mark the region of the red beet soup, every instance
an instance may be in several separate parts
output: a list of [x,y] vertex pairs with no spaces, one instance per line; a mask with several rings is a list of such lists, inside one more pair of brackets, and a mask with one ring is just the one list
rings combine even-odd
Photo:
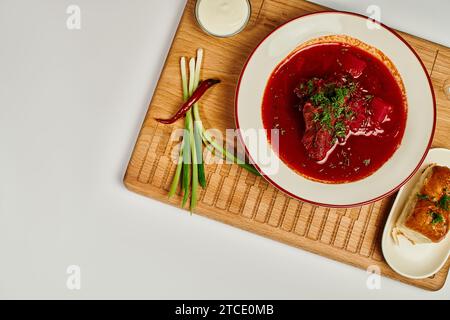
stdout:
[[357,181],[370,175],[380,168],[393,154],[400,145],[406,126],[407,109],[403,91],[389,68],[378,58],[363,49],[345,43],[333,42],[311,45],[292,54],[275,69],[266,86],[262,107],[262,115],[264,126],[267,130],[277,129],[279,137],[278,156],[292,169],[309,179],[326,183],[343,183]]

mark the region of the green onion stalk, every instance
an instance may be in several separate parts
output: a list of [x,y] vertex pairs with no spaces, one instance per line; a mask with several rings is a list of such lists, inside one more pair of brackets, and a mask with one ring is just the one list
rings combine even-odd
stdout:
[[[234,162],[255,175],[259,175],[259,173],[252,165],[247,164],[214,140],[203,127],[199,111],[199,106],[196,102],[191,109],[186,113],[183,137],[180,147],[176,170],[170,187],[168,196],[171,197],[176,193],[181,177],[181,189],[183,197],[182,204],[183,208],[187,202],[190,194],[190,210],[193,211],[197,204],[198,199],[197,190],[199,185],[204,189],[206,186],[206,178],[203,157],[203,142],[206,146],[210,145],[219,152],[227,159]],[[186,64],[186,58],[182,57],[180,61],[182,85],[183,97],[183,101],[187,101],[197,88],[200,82],[200,75],[203,56],[203,49],[197,49],[197,59],[191,58],[189,62],[189,80],[188,78]]]

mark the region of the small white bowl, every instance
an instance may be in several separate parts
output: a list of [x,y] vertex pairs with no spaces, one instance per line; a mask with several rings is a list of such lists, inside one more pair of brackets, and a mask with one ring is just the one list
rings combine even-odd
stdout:
[[423,169],[434,162],[438,165],[450,167],[450,150],[444,149],[431,149],[428,154],[419,172],[406,184],[401,188],[394,203],[386,223],[382,239],[382,251],[387,262],[392,269],[403,276],[414,279],[420,279],[427,278],[437,273],[445,264],[450,254],[450,236],[447,235],[445,239],[438,243],[420,244],[413,245],[412,243],[403,237],[399,236],[399,245],[396,245],[391,235],[392,229],[408,198],[412,190],[419,179]]
[[[275,30],[262,41],[250,56],[242,72],[236,92],[235,107],[235,121],[243,144],[249,157],[263,176],[272,184],[292,197],[318,205],[332,207],[352,207],[374,202],[393,193],[406,183],[419,168],[425,158],[433,137],[436,118],[435,98],[430,79],[422,62],[412,48],[396,33],[384,25],[378,24],[374,27],[367,17],[345,12],[321,12],[300,17],[288,22]],[[261,107],[265,89],[269,78],[275,68],[292,52],[301,44],[313,39],[331,35],[346,35],[357,39],[383,52],[395,65],[403,80],[408,100],[408,115],[403,139],[399,148],[383,166],[367,178],[354,182],[342,184],[326,184],[310,180],[298,174],[279,159],[266,137],[261,134],[264,130]],[[249,137],[245,134],[256,129],[257,137]],[[257,138],[258,143],[249,143]],[[266,159],[277,159],[276,163]],[[261,154],[268,155],[261,159]]]
[[[198,24],[203,31],[208,34],[212,36],[220,38],[224,38],[231,37],[238,34],[244,30],[248,24],[250,20],[252,9],[251,2],[248,0],[243,0],[244,9],[241,9],[246,12],[245,16],[241,22],[234,26],[224,25],[220,25],[220,18],[218,21],[217,16],[213,17],[216,18],[209,17],[209,21],[214,23],[216,28],[218,23],[223,32],[216,32],[206,25],[202,19],[200,12],[201,6],[204,2],[210,1],[213,6],[217,6],[215,12],[220,15],[221,10],[219,10],[220,6],[223,5],[220,1],[208,0],[197,0],[195,7],[195,17]],[[226,19],[227,17],[231,18],[236,17],[236,14],[244,13],[239,11],[235,12],[230,10],[224,13],[226,17],[221,17]],[[225,32],[223,28],[226,28]]]

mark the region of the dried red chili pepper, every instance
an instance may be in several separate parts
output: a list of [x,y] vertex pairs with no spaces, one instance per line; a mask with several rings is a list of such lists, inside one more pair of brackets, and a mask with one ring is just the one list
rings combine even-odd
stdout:
[[192,107],[195,103],[199,101],[200,99],[209,88],[216,84],[220,83],[220,80],[214,79],[208,79],[201,82],[190,98],[182,105],[175,115],[168,119],[164,119],[156,118],[155,120],[161,123],[165,124],[169,124],[173,123],[177,120],[184,116]]

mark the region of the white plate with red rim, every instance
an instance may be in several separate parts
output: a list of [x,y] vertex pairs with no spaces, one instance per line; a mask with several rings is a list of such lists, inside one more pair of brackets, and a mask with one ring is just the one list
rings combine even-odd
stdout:
[[398,273],[403,276],[414,279],[421,279],[430,277],[437,273],[445,264],[450,255],[450,236],[448,236],[439,243],[413,244],[404,237],[399,236],[399,244],[397,245],[392,236],[392,229],[406,202],[419,179],[423,170],[431,164],[435,164],[450,167],[450,150],[437,148],[430,150],[420,170],[400,189],[387,220],[384,230],[382,240],[382,249],[384,257],[391,268]]
[[[316,13],[300,17],[290,21],[276,29],[261,42],[250,56],[240,76],[235,99],[235,121],[242,142],[250,159],[261,174],[274,186],[293,197],[300,200],[323,206],[334,207],[349,207],[363,205],[376,201],[393,193],[408,181],[420,167],[430,146],[434,133],[436,118],[435,99],[431,81],[421,60],[411,47],[395,32],[381,24],[374,28],[368,28],[368,18],[357,14],[333,11]],[[308,179],[298,174],[278,158],[265,134],[259,134],[250,138],[248,132],[264,132],[261,106],[267,82],[273,71],[279,64],[302,44],[313,39],[337,34],[352,37],[382,51],[395,65],[404,83],[408,104],[408,112],[404,137],[398,149],[384,165],[370,176],[358,181],[341,184],[326,184]],[[268,156],[261,157],[262,153]]]

